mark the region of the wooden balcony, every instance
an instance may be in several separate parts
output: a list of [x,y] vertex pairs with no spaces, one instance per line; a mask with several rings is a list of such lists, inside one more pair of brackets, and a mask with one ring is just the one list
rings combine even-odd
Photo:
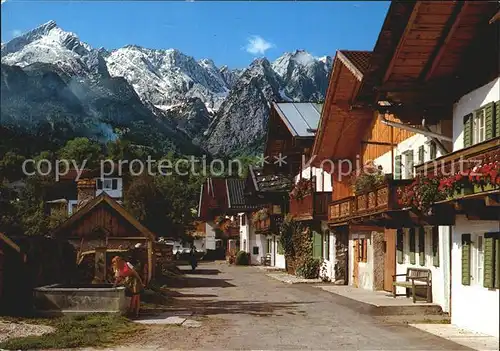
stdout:
[[412,180],[388,180],[387,182],[367,192],[353,195],[330,203],[328,217],[329,222],[333,224],[348,224],[356,219],[369,218],[376,215],[391,211],[401,210],[402,206],[398,203],[397,194],[398,189],[410,184]]
[[328,204],[331,198],[331,192],[313,192],[305,196],[301,199],[290,199],[290,214],[292,214],[296,220],[302,221],[307,220],[326,220],[328,216]]
[[253,223],[253,224],[255,228],[255,233],[258,234],[279,234],[279,229],[283,219],[283,216],[279,215],[271,215],[271,216],[263,220],[259,220]]

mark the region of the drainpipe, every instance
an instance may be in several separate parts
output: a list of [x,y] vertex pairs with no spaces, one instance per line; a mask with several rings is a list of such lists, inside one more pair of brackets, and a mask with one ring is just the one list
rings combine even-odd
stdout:
[[389,126],[398,128],[425,135],[429,137],[434,138],[441,140],[452,142],[453,140],[452,138],[441,134],[430,131],[429,131],[414,127],[401,123],[387,120],[384,115],[380,114],[380,116],[382,123]]

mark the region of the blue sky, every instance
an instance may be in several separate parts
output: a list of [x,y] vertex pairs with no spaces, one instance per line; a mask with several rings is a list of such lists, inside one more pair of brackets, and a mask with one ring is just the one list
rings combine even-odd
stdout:
[[389,6],[389,2],[344,2],[340,1],[324,2],[275,2],[259,1],[245,2],[185,1],[85,1],[1,0],[1,34],[3,43],[20,34],[50,20],[55,20],[62,29],[76,33],[84,41],[95,47],[114,49],[129,44],[134,44],[150,48],[175,48],[198,59],[211,57],[218,66],[226,64],[233,68],[247,66],[254,58],[265,56],[273,60],[285,52],[303,48],[315,56],[334,55],[337,49],[368,50],[373,48]]

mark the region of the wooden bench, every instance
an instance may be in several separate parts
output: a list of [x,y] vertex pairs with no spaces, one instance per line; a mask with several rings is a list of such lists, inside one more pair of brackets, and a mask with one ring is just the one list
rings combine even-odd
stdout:
[[[409,297],[409,288],[412,292],[413,303],[417,302],[416,301],[416,287],[426,286],[426,302],[432,302],[431,293],[431,287],[432,281],[431,276],[431,272],[429,269],[415,268],[407,268],[407,274],[401,274],[393,275],[393,294],[394,298],[399,295],[396,294],[397,287],[404,287],[406,290],[406,297]],[[397,281],[397,277],[405,276],[405,281]]]
[[266,256],[261,257],[261,264],[265,266],[271,266],[271,254],[267,253],[269,254],[264,255]]

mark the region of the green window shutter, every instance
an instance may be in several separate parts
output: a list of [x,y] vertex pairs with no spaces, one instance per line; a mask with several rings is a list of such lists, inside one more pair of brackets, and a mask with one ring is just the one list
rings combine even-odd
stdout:
[[410,228],[409,231],[409,236],[410,244],[409,242],[410,258],[410,262],[411,264],[415,264],[416,262],[415,243],[415,238],[416,240],[415,233],[415,228]]
[[437,155],[437,150],[436,143],[435,141],[431,141],[430,146],[430,156],[431,160],[432,160],[436,159]]
[[472,126],[473,114],[471,113],[465,116],[464,117],[463,122],[464,128],[463,133],[463,137],[464,147],[468,147],[472,145]]
[[403,264],[404,260],[404,251],[403,230],[401,229],[397,229],[396,238],[397,261],[398,263],[399,264]]
[[471,247],[471,234],[462,234],[462,246],[461,250],[462,260],[462,284],[465,285],[470,285],[471,276],[470,273],[470,269]]
[[495,104],[496,103],[492,102],[487,104],[484,108],[485,112],[485,140],[493,139],[494,135],[494,110]]
[[495,279],[494,286],[496,289],[500,289],[500,239],[498,236],[495,240]]
[[495,135],[496,137],[500,136],[500,100],[495,103],[495,114],[494,118],[495,122]]
[[495,277],[494,273],[495,246],[494,237],[489,233],[485,233],[484,240],[484,246],[483,250],[484,256],[484,265],[483,270],[484,274],[483,279],[483,286],[487,288],[494,288],[494,277]]
[[421,145],[418,150],[418,160],[419,164],[420,164],[424,163],[425,153],[425,149],[423,145]]
[[425,229],[422,227],[420,227],[419,230],[419,263],[421,266],[425,266]]
[[401,173],[402,161],[402,157],[401,155],[397,155],[396,157],[395,155],[395,170],[394,179],[401,179]]
[[433,261],[433,265],[438,268],[440,264],[439,259],[439,231],[438,227],[434,226],[436,227],[432,227],[432,247]]
[[313,257],[316,258],[321,258],[322,254],[322,234],[315,231],[313,231]]

